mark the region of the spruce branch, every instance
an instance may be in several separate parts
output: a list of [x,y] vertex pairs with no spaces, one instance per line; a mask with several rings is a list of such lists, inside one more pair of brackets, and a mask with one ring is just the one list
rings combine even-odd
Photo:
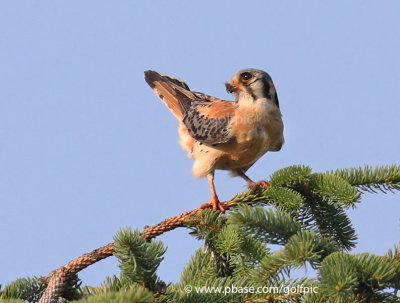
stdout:
[[162,257],[166,250],[161,241],[155,241],[147,242],[145,237],[137,230],[133,231],[129,228],[123,228],[114,237],[114,255],[118,258],[120,262],[119,266],[121,270],[121,279],[132,281],[130,282],[143,283],[148,288],[152,290],[155,288],[155,282],[157,281],[157,277],[155,273],[159,265],[163,259]]
[[245,278],[250,278],[251,269],[255,267],[266,255],[270,254],[270,249],[263,243],[254,237],[251,237],[243,235],[243,239],[241,248],[242,250],[240,253],[236,254],[231,257],[231,261],[235,266],[234,271],[234,275],[239,276]]
[[392,281],[396,274],[396,267],[393,261],[385,257],[381,256],[377,256],[373,254],[367,253],[361,253],[356,256],[362,270],[363,279],[362,279],[369,288],[381,289],[385,288],[388,282]]
[[398,302],[396,290],[392,293],[384,292],[384,290],[394,286],[392,282],[397,279],[399,273],[394,260],[385,256],[377,256],[367,253],[353,255],[343,252],[334,252],[325,258],[320,269],[318,279],[320,291],[318,295],[320,299],[324,302],[328,299],[333,302]]
[[[83,255],[50,273],[48,277],[42,277],[41,280],[48,285],[39,302],[40,303],[57,303],[58,298],[62,296],[63,292],[69,281],[73,276],[83,269],[103,259],[113,255],[114,251],[114,241],[89,253]],[[190,223],[197,215],[207,209],[196,208],[173,217],[170,217],[151,227],[147,226],[146,225],[142,233],[147,240],[150,240],[166,232]],[[266,201],[265,190],[259,189],[245,191],[240,194],[235,195],[233,198],[224,204],[224,208],[228,210],[229,209],[235,207],[241,203],[260,203]]]
[[303,184],[308,183],[311,175],[312,170],[310,167],[302,165],[294,165],[287,167],[283,168],[276,171],[271,175],[270,180],[271,185],[276,186],[286,187],[293,188],[299,184]]
[[189,234],[193,236],[199,240],[209,241],[215,237],[221,230],[225,224],[226,218],[222,216],[217,212],[210,209],[205,209],[205,210],[194,215],[189,218],[185,221],[185,226],[191,230]]
[[283,248],[265,256],[260,262],[258,266],[251,272],[254,280],[261,283],[268,281],[278,282],[280,280],[284,280],[284,276],[288,276],[292,268],[304,267],[307,261],[315,269],[321,262],[327,253],[331,253],[337,249],[334,244],[322,238],[319,238],[313,231],[307,230],[301,230],[290,238],[286,245]]
[[[40,279],[47,285],[47,287],[39,302],[40,303],[57,303],[59,297],[61,297],[70,279],[81,270],[99,261],[114,254],[114,241],[89,253],[83,255],[52,272],[48,277],[44,277]],[[203,210],[198,208],[173,217],[168,218],[157,224],[152,227],[145,226],[143,233],[144,237],[149,240],[165,232],[176,228],[183,225],[186,219]]]
[[395,269],[395,274],[393,278],[390,282],[390,284],[394,290],[394,295],[398,295],[397,294],[400,290],[400,243],[396,245],[395,245],[393,249],[389,249],[385,257],[393,261],[393,266]]
[[338,176],[348,181],[352,185],[364,191],[372,193],[377,193],[377,189],[378,190],[385,193],[389,191],[392,192],[395,190],[400,190],[400,165],[396,164],[392,164],[394,165],[378,166],[374,168],[372,166],[366,165],[364,167],[360,167],[343,169],[339,169],[335,171],[329,172]]
[[351,302],[355,300],[354,296],[358,283],[358,279],[357,260],[351,255],[341,252],[337,252],[327,257],[322,263],[322,266],[319,272],[319,278],[321,285],[321,290],[325,298],[332,298],[332,302]]
[[[68,281],[76,274],[83,269],[103,259],[113,255],[114,251],[114,241],[89,253],[87,253],[73,260],[50,273],[48,277],[42,277],[41,281],[48,286],[40,299],[39,303],[57,303],[58,298],[62,296],[68,284]],[[197,214],[205,210],[200,208],[196,208],[173,217],[170,217],[151,227],[147,226],[144,229],[142,233],[145,238],[150,241],[153,238],[166,232],[185,225],[189,221]],[[233,202],[230,201],[224,204],[225,210],[235,206],[240,202],[240,196],[235,196],[232,200]],[[255,195],[255,193],[259,193],[259,191],[251,191],[247,194],[241,195],[245,199],[251,199],[250,197]]]
[[237,230],[228,225],[226,225],[221,231],[218,235],[216,239],[216,245],[219,251],[223,252],[224,253],[229,257],[236,254],[240,253],[244,244],[244,237],[242,237],[241,233]]
[[180,280],[182,285],[189,285],[195,281],[200,284],[205,283],[205,281],[213,279],[218,277],[217,269],[211,253],[210,250],[206,250],[202,248],[198,248],[195,252],[189,261],[185,266],[181,274]]
[[273,185],[266,190],[264,194],[267,198],[264,204],[266,204],[277,207],[279,209],[291,213],[297,213],[303,204],[305,199],[302,194],[290,188],[278,186]]
[[259,206],[251,207],[247,205],[242,205],[230,213],[228,217],[228,224],[234,226],[242,231],[245,235],[260,239],[265,243],[272,244],[278,244],[282,245],[286,244],[289,238],[301,230],[301,224],[294,219],[290,214],[276,210],[263,208]]
[[148,290],[138,285],[134,285],[126,290],[105,292],[86,297],[78,301],[72,301],[75,303],[100,303],[119,302],[142,303],[152,303],[154,298],[153,294]]
[[335,241],[341,248],[349,250],[355,246],[357,238],[356,233],[352,225],[350,220],[342,207],[331,204],[324,200],[311,194],[310,193],[305,201],[304,206],[299,212],[298,218],[304,226],[313,230],[322,236]]
[[[215,285],[227,283],[232,275],[247,271],[259,261],[259,273],[264,272],[273,280],[281,274],[308,261],[313,265],[318,265],[326,257],[339,248],[348,249],[354,246],[356,238],[354,230],[343,208],[353,207],[360,197],[358,189],[368,191],[391,191],[400,189],[400,165],[395,165],[372,169],[371,167],[345,169],[323,174],[312,173],[311,167],[295,165],[277,171],[271,175],[270,182],[271,186],[267,189],[259,188],[239,193],[223,205],[225,209],[238,209],[227,216],[208,209],[195,209],[166,219],[151,227],[146,226],[141,233],[137,232],[134,237],[142,237],[138,246],[143,248],[147,245],[153,245],[151,239],[176,228],[185,226],[192,229],[192,234],[206,241],[211,249],[207,251],[213,259],[214,264],[227,264],[226,276],[220,274],[218,266],[215,275],[207,275]],[[115,241],[89,253],[85,254],[54,271],[40,281],[48,285],[39,302],[54,303],[61,297],[65,296],[66,292],[77,273],[88,266],[117,252]],[[398,275],[390,276],[385,269],[373,267],[375,261],[370,261],[371,265],[368,270],[373,273],[386,274],[383,279],[398,289],[400,277]],[[266,233],[264,241],[286,245],[283,249],[271,254],[263,242],[252,238],[252,234],[262,238],[262,230]],[[125,279],[109,278],[110,290],[122,290],[127,293],[129,284]],[[154,267],[149,267],[147,276],[142,276],[139,280],[155,284]],[[240,221],[246,224],[255,223],[247,230],[238,226]],[[266,205],[276,207],[276,211],[261,209]],[[248,208],[248,214],[244,215],[243,209]],[[201,271],[192,276],[201,276]],[[303,229],[314,229],[315,235],[309,230]],[[187,302],[188,296],[181,302]],[[94,291],[87,287],[87,292]],[[201,294],[197,299],[204,298]],[[139,248],[135,246],[132,251]]]
[[40,280],[40,279],[36,277],[31,278],[20,278],[8,285],[2,290],[0,290],[0,300],[10,299],[14,298],[15,299],[20,299],[24,300],[28,302],[36,302],[40,297],[46,287]]
[[355,203],[359,201],[361,197],[360,192],[348,182],[344,179],[335,175],[318,173],[311,176],[310,185],[311,191],[322,198],[322,199],[330,204],[340,205],[346,208],[352,207],[353,208],[355,207]]
[[115,275],[111,276],[106,276],[106,277],[104,281],[101,285],[100,287],[87,286],[83,287],[82,292],[84,296],[96,295],[101,294],[108,291],[108,292],[112,291],[116,292],[122,290],[128,290],[133,284],[132,282],[126,279],[121,279],[119,278]]
[[[315,282],[315,279],[299,278],[301,279],[287,280],[283,280],[272,282],[272,283],[267,281],[260,284],[255,284],[255,285],[263,287],[265,286],[270,287],[272,291],[268,293],[263,293],[255,294],[248,302],[254,303],[259,302],[283,302],[287,303],[291,302],[295,303],[302,302],[305,296],[305,287],[312,287]],[[286,289],[296,289],[296,291],[289,291],[291,292],[283,291]]]

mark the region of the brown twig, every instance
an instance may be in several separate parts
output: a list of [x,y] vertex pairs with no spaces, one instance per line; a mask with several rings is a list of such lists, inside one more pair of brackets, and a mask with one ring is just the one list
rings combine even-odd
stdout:
[[[85,254],[71,261],[67,264],[51,272],[48,277],[42,277],[41,279],[47,286],[47,287],[39,302],[40,303],[57,303],[59,298],[63,293],[66,286],[70,278],[86,267],[112,255],[114,251],[114,243],[112,242],[102,247]],[[142,234],[149,240],[158,236],[166,232],[185,225],[186,222],[205,209],[197,208],[196,209],[183,213],[173,217],[170,217],[151,227],[146,226]],[[235,204],[229,201],[224,203],[224,208],[228,209]]]

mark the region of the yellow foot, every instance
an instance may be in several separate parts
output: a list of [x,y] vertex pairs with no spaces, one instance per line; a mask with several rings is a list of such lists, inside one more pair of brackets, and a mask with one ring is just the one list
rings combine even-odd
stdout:
[[225,208],[223,207],[223,203],[222,203],[217,199],[219,198],[213,198],[208,202],[204,204],[201,205],[200,208],[203,209],[212,207],[214,211],[215,210],[218,210],[222,212],[223,213],[225,212]]

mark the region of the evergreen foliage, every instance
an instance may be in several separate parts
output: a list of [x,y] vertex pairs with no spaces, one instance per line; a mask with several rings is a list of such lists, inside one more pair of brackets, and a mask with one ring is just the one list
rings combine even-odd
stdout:
[[[369,166],[332,171],[324,173],[313,173],[310,167],[297,165],[281,169],[271,175],[269,189],[258,188],[241,193],[232,198],[229,211],[224,214],[208,209],[187,220],[185,225],[190,235],[204,243],[195,252],[184,268],[179,282],[166,284],[155,274],[166,250],[160,241],[146,239],[139,231],[126,228],[119,231],[114,238],[115,243],[114,254],[119,260],[120,276],[107,277],[100,287],[80,287],[79,278],[71,280],[69,290],[60,301],[69,302],[77,298],[79,303],[103,302],[138,303],[157,302],[161,303],[184,302],[249,302],[400,302],[398,295],[400,288],[400,244],[391,249],[383,257],[368,253],[351,254],[350,250],[356,245],[357,235],[345,211],[356,208],[365,192],[370,193],[400,190],[400,165],[395,165],[373,168]],[[16,281],[0,290],[0,299],[10,303],[23,302],[37,302],[46,286],[36,278],[24,278]],[[317,276],[297,278],[299,268],[312,268]]]
[[332,173],[348,181],[352,185],[357,187],[362,190],[371,192],[376,193],[376,189],[377,190],[384,192],[396,190],[400,190],[400,165],[395,164],[393,165],[389,165],[372,168],[372,167],[367,165],[363,167],[352,168],[348,169],[339,169]]
[[[35,277],[31,278],[27,277],[28,278],[21,278],[11,283],[2,289],[0,288],[0,301],[3,302],[22,302],[20,301],[33,303],[38,302],[42,295],[46,287],[40,279],[41,278]],[[68,301],[76,299],[81,296],[81,281],[76,275],[70,279],[65,291],[62,299],[68,302]]]
[[120,260],[121,277],[122,285],[128,281],[132,283],[141,283],[153,290],[158,279],[157,275],[155,273],[159,265],[163,259],[162,255],[166,252],[162,242],[156,241],[147,242],[144,236],[142,236],[138,230],[132,231],[131,228],[125,228],[120,230],[114,237],[115,244],[114,255]]
[[148,290],[134,283],[132,286],[126,289],[121,289],[117,291],[113,290],[101,291],[97,292],[97,295],[88,296],[78,301],[73,302],[88,303],[107,303],[112,302],[119,303],[123,303],[127,302],[132,303],[149,303],[153,302],[154,297],[152,293]]
[[31,278],[27,277],[28,278],[20,278],[8,285],[1,291],[0,295],[0,299],[8,299],[17,298],[29,302],[35,302],[39,300],[41,295],[45,288],[45,285],[36,277]]

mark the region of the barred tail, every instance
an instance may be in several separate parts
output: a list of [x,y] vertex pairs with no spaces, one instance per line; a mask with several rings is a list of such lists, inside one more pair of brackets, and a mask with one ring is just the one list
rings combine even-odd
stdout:
[[170,110],[178,120],[182,121],[184,114],[190,106],[191,101],[195,98],[193,94],[186,83],[176,78],[158,73],[154,71],[149,70],[144,72],[145,76],[145,80],[153,90]]

